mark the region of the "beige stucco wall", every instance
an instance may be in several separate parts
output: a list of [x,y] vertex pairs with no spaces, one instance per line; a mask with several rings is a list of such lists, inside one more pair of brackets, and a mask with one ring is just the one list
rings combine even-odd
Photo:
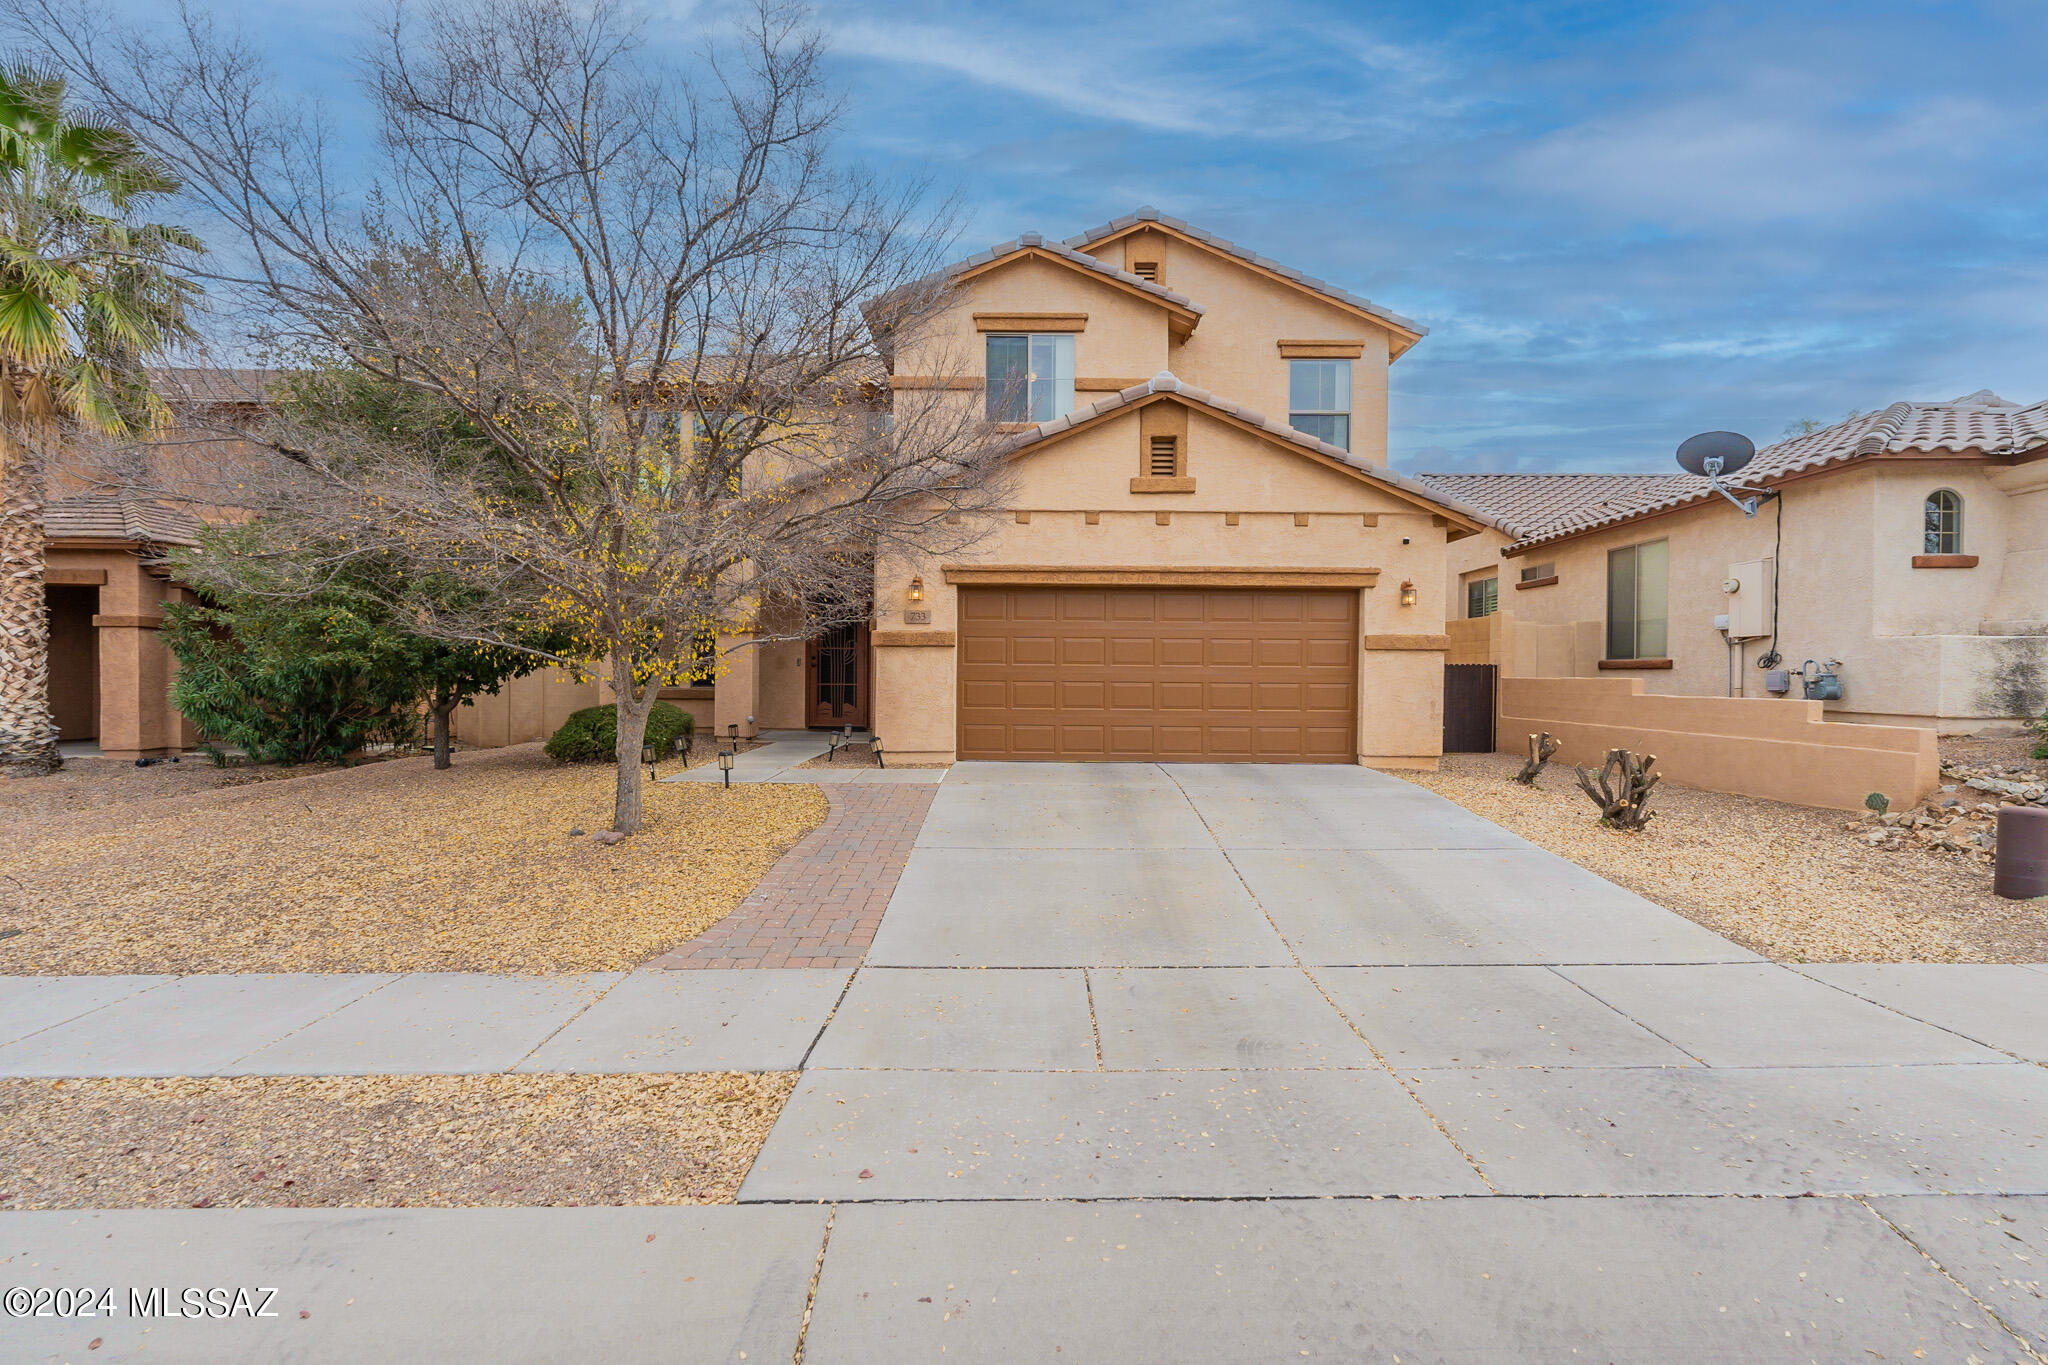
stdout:
[[1986,612],[1989,633],[2024,633],[2048,629],[2048,457],[2016,467],[1986,471],[1984,482],[2007,497],[2005,556],[1998,587]]
[[[963,400],[982,404],[986,361],[984,335],[976,328],[975,313],[1036,312],[1085,312],[1086,324],[1075,335],[1075,379],[1121,379],[1125,386],[1168,368],[1168,315],[1160,308],[1082,270],[1027,258],[967,281],[945,315],[901,342],[893,371],[898,384],[941,377],[972,380]],[[1078,390],[1075,403],[1086,406],[1111,390]]]
[[96,638],[98,697],[98,744],[103,755],[124,759],[164,756],[192,747],[198,740],[193,727],[170,705],[168,693],[176,674],[176,660],[159,636],[165,604],[186,599],[185,592],[144,567],[134,547],[56,545],[49,546],[46,561],[55,582],[65,573],[104,574],[92,620]]
[[[1204,307],[1204,316],[1187,340],[1171,345],[1166,368],[1190,383],[1284,423],[1289,412],[1289,371],[1277,345],[1280,340],[1354,340],[1362,343],[1363,354],[1352,362],[1352,452],[1376,464],[1386,464],[1389,331],[1348,310],[1271,279],[1233,259],[1155,232],[1137,253],[1148,259],[1163,255],[1162,285]],[[1091,253],[1121,268],[1128,268],[1125,238],[1092,247]]]
[[[1196,480],[1194,492],[1134,495],[1129,482],[1138,470],[1142,410],[1132,410],[1019,458],[1014,510],[997,518],[977,548],[947,562],[978,566],[1380,569],[1377,586],[1360,592],[1361,631],[1365,636],[1436,634],[1444,617],[1443,558],[1446,531],[1426,509],[1197,411],[1188,412],[1187,473]],[[1441,746],[1441,650],[1361,650],[1359,753],[1375,761],[1434,764]],[[875,726],[896,755],[930,761],[950,761],[954,748],[954,649],[883,645],[875,651]],[[946,581],[945,562],[892,560],[876,565],[876,626],[883,637],[936,633],[944,639],[957,629],[958,588]],[[904,592],[913,574],[924,579],[930,624],[910,627],[903,622]],[[1398,605],[1403,580],[1417,584],[1417,605]]]
[[458,707],[450,719],[453,738],[466,747],[487,748],[547,740],[574,711],[610,700],[610,690],[594,678],[577,679],[568,668],[549,667],[502,684],[497,694],[483,695]]
[[1673,783],[1806,805],[1860,810],[1868,793],[1881,792],[1901,808],[1928,794],[1940,780],[1935,735],[1929,728],[1827,723],[1819,702],[1662,696],[1645,692],[1640,679],[1502,678],[1498,694],[1497,742],[1502,753],[1525,753],[1528,734],[1549,731],[1560,745],[1555,762],[1596,767],[1609,749],[1623,748],[1658,759],[1654,769]]
[[[1768,698],[1756,659],[1770,647],[1769,639],[1748,640],[1732,651],[1712,623],[1729,605],[1721,586],[1732,564],[1777,556],[1779,564],[1778,650],[1794,671],[1807,659],[1842,659],[1843,700],[1825,704],[1834,719],[1911,720],[1949,730],[1974,729],[2012,714],[1994,695],[1999,670],[2038,651],[2035,641],[1982,633],[2006,620],[2048,620],[2048,579],[2029,573],[2033,554],[2048,556],[2048,496],[2027,502],[2003,492],[1988,466],[1952,461],[1889,461],[1794,482],[1783,488],[1783,551],[1774,546],[1779,508],[1768,502],[1754,519],[1720,501],[1526,551],[1502,561],[1503,672],[1526,677],[1599,676],[1605,636],[1605,566],[1609,550],[1658,539],[1669,540],[1669,670],[1636,673],[1649,693],[1720,696],[1732,695]],[[1936,488],[1953,488],[1966,500],[1965,551],[1981,558],[1975,569],[1914,568],[1911,559],[1923,549],[1922,506]],[[1523,591],[1514,586],[1524,567],[1554,562],[1559,582]]]

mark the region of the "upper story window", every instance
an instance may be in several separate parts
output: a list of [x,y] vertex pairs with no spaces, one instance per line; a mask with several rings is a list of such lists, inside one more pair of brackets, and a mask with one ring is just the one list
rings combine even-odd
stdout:
[[1289,424],[1297,430],[1346,450],[1350,450],[1350,423],[1352,380],[1352,366],[1350,360],[1297,359],[1289,361],[1290,371]]
[[1467,595],[1467,618],[1482,618],[1494,614],[1498,609],[1498,576],[1468,581],[1466,585]]
[[1606,658],[1617,660],[1668,658],[1667,618],[1668,606],[1668,541],[1661,540],[1610,551],[1608,559]]
[[986,410],[989,421],[1007,423],[1054,421],[1074,408],[1074,335],[1056,333],[996,334],[987,335]]
[[1924,553],[1931,555],[1958,555],[1963,553],[1963,501],[1960,495],[1950,489],[1941,489],[1930,494],[1924,504]]

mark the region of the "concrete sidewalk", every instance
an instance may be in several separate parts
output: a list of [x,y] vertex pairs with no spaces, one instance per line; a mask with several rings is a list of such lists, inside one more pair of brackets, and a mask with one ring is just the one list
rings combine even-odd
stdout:
[[940,785],[871,948],[856,971],[643,972],[620,978],[255,978],[243,984],[57,979],[0,995],[0,1066],[132,1063],[157,1048],[236,1069],[475,1058],[474,1069],[653,1070],[802,1065],[805,1073],[731,1208],[0,1213],[18,1284],[277,1285],[276,1320],[15,1323],[23,1357],[126,1359],[307,1358],[917,1361],[1562,1360],[2042,1360],[2048,1333],[2048,968],[1776,965],[1394,777],[1351,768],[957,765]]
[[[764,744],[735,754],[731,783],[799,782],[832,785],[847,783],[908,785],[935,785],[947,777],[946,769],[830,768],[804,768],[800,765],[829,751],[830,739],[824,731],[764,731],[759,737]],[[721,783],[726,780],[716,761],[700,761],[690,769],[664,774],[660,781]],[[856,736],[864,743],[864,732]]]
[[443,1074],[506,1072],[660,1072],[793,1070],[802,1062],[849,977],[847,969],[771,969],[720,973],[651,971],[554,977],[458,973],[0,978],[0,1077]]

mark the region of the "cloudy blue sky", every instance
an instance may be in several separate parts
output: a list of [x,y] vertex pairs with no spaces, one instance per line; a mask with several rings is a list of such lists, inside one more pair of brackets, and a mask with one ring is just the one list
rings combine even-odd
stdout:
[[[2021,402],[2048,397],[2048,103],[2039,95],[2048,3],[1659,3],[1314,3],[1297,0],[995,4],[900,0],[824,0],[820,12],[849,94],[846,151],[899,172],[929,174],[964,207],[963,252],[1030,230],[1066,236],[1148,203],[1424,321],[1432,334],[1393,368],[1392,451],[1400,469],[1663,469],[1676,442],[1700,428],[1734,427],[1766,443],[1792,420],[1988,388]],[[348,106],[349,5],[238,5],[297,78]],[[717,10],[680,3],[657,9],[656,33],[694,44]]]

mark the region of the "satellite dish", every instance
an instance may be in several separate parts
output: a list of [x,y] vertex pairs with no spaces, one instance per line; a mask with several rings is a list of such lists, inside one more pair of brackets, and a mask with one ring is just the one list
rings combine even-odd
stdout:
[[1754,445],[1746,436],[1726,431],[1711,431],[1692,436],[1677,448],[1676,457],[1678,464],[1692,474],[1713,478],[1737,472],[1752,460],[1756,452]]

